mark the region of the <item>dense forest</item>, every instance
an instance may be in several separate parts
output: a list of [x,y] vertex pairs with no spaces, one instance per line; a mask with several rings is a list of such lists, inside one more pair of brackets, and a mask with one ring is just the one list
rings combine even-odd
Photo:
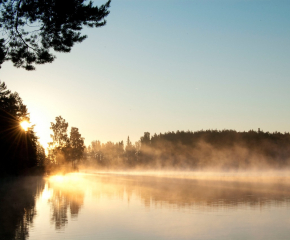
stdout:
[[123,142],[113,143],[112,142],[102,143],[99,141],[93,141],[87,149],[86,157],[88,165],[104,168],[117,168],[170,169],[194,169],[198,170],[207,169],[218,169],[223,170],[236,169],[264,169],[269,168],[276,169],[288,167],[290,163],[290,134],[277,132],[272,133],[260,131],[237,132],[233,130],[203,130],[195,132],[185,131],[170,132],[155,134],[151,137],[149,132],[145,132],[138,142],[133,145],[128,137],[125,147]]
[[45,150],[39,143],[33,126],[28,127],[26,130],[21,127],[21,123],[25,122],[29,122],[29,114],[26,105],[23,104],[22,100],[17,92],[12,93],[7,87],[5,83],[0,81],[0,155],[1,159],[0,164],[0,175],[17,175],[21,173],[24,173],[30,169],[43,166],[45,158]]

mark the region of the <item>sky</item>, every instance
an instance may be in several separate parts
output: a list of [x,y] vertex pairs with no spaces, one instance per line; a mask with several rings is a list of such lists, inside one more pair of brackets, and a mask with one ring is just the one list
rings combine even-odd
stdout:
[[[290,132],[290,14],[290,0],[118,0],[112,0],[106,27],[92,29],[84,28],[83,33],[89,35],[85,41],[74,46],[70,53],[56,53],[57,58],[54,63],[38,66],[35,72],[16,68],[9,62],[4,63],[0,71],[0,80],[5,82],[9,89],[18,92],[28,108],[33,124],[42,144],[46,147],[50,139],[50,124],[60,115],[69,123],[69,127],[78,127],[88,146],[93,140],[108,141],[125,141],[129,135],[132,142],[138,141],[145,132],[156,133],[181,130],[197,131],[204,129],[230,129],[241,131],[256,130]],[[94,4],[99,5],[106,1],[96,0]]]

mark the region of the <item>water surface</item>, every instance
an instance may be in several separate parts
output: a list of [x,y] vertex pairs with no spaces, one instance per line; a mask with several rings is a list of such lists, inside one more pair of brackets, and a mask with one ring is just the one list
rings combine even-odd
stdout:
[[[31,207],[33,213],[29,218],[25,215],[26,220],[18,225],[16,230],[18,239],[142,239],[238,239],[289,239],[290,233],[290,185],[287,177],[278,177],[272,176],[260,178],[245,176],[238,178],[231,176],[199,177],[195,175],[179,175],[173,176],[152,174],[144,176],[136,174],[97,173],[95,174],[69,174],[65,176],[55,176],[42,180],[38,180],[38,188],[30,193],[35,197],[35,205]],[[21,235],[21,225],[25,227],[27,233]]]

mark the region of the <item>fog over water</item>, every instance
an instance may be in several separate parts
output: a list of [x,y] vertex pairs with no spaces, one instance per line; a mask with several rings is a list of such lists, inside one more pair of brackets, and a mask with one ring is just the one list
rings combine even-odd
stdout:
[[[1,212],[5,213],[5,208],[14,213],[8,218],[8,213],[2,214],[2,220],[6,222],[5,226],[10,225],[10,239],[21,235],[20,239],[126,239],[270,239],[287,239],[290,233],[289,225],[290,221],[290,184],[288,171],[266,172],[208,172],[130,171],[94,172],[87,170],[83,172],[51,176],[44,179],[38,178],[25,178],[15,183],[2,183],[0,189],[8,201],[2,201]],[[16,208],[14,204],[19,197],[19,191],[21,192],[22,205]],[[7,228],[0,228],[0,236],[8,236]],[[20,190],[15,191],[15,185]]]
[[149,132],[144,132],[144,135],[138,141],[133,144],[128,136],[126,143],[120,142],[115,143],[111,142],[103,143],[94,140],[86,150],[86,165],[97,169],[122,170],[120,169],[148,170],[152,169],[165,170],[223,171],[261,171],[284,170],[290,167],[290,134],[277,132],[272,133],[260,131],[237,132],[233,130],[202,130],[194,132],[188,131],[180,131],[155,134],[151,136]]

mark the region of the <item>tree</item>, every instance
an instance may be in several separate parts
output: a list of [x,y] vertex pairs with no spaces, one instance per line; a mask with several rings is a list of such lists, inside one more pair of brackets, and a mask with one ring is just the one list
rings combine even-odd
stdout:
[[41,167],[45,166],[45,161],[46,159],[45,150],[44,148],[38,141],[36,146],[37,152],[37,162],[38,166],[42,166]]
[[70,141],[71,155],[71,159],[73,167],[75,167],[75,162],[76,160],[80,160],[82,158],[85,146],[84,143],[84,138],[82,138],[80,133],[79,132],[78,128],[74,127],[71,128],[70,137]]
[[17,174],[24,170],[28,168],[37,166],[37,138],[33,130],[33,126],[28,128],[25,132],[20,125],[21,121],[25,120],[29,121],[29,114],[26,107],[23,103],[18,93],[11,93],[11,91],[6,89],[7,87],[4,82],[0,83],[0,151],[0,173],[13,174]]
[[5,61],[12,61],[15,67],[21,67],[27,70],[35,70],[35,64],[40,64],[51,63],[56,57],[49,51],[52,49],[57,52],[70,52],[74,44],[82,42],[87,36],[80,33],[84,26],[93,27],[100,27],[106,24],[105,17],[109,14],[110,0],[99,7],[93,5],[92,0],[85,4],[85,0],[0,0],[0,28],[2,33],[4,33],[4,38],[0,38],[0,66]]
[[53,132],[53,134],[51,134],[52,142],[49,143],[49,148],[50,146],[49,153],[49,158],[53,161],[51,162],[55,162],[59,164],[64,163],[67,157],[66,156],[68,152],[69,151],[66,151],[69,145],[69,139],[67,133],[68,123],[60,116],[59,116],[55,118],[56,122],[56,123],[51,122],[51,126],[50,128]]
[[141,162],[146,163],[150,162],[152,158],[150,155],[150,145],[151,141],[150,134],[149,132],[144,132],[144,134],[140,139],[140,154],[139,154]]
[[130,165],[134,165],[135,163],[135,157],[136,151],[135,146],[133,146],[130,140],[129,136],[128,136],[126,144],[125,151],[127,159],[127,163],[130,167]]
[[17,92],[11,93],[11,91],[7,89],[7,87],[5,83],[0,81],[0,107],[2,111],[4,111],[8,114],[15,117],[20,121],[24,120],[28,120],[29,122],[29,116],[28,111],[26,105],[24,105],[22,100]]
[[63,148],[63,147],[67,146],[67,145],[69,141],[67,134],[68,123],[60,116],[59,116],[55,118],[56,122],[56,123],[51,122],[51,126],[50,128],[53,132],[53,134],[51,134],[51,139],[52,137],[53,142],[49,143],[57,147]]
[[84,140],[79,132],[78,128],[74,127],[71,128],[70,136],[69,138],[67,134],[68,124],[65,119],[60,116],[55,118],[56,122],[55,123],[51,122],[51,126],[50,129],[54,132],[51,134],[52,142],[49,143],[49,157],[52,162],[59,164],[63,164],[67,162],[72,162],[72,167],[75,167],[76,160],[80,160],[82,158],[85,146],[84,144]]

